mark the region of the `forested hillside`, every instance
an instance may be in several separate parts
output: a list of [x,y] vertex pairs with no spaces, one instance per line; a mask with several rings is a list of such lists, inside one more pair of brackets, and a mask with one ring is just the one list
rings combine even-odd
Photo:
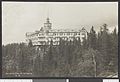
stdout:
[[98,33],[95,31],[93,25],[88,35],[87,39],[84,38],[84,40],[82,43],[80,39],[78,40],[74,39],[74,41],[65,41],[61,39],[60,42],[61,43],[57,46],[52,45],[52,40],[51,43],[49,46],[39,46],[39,48],[36,48],[36,46],[33,46],[31,41],[28,46],[24,43],[16,44],[18,43],[16,43],[5,45],[2,46],[2,57],[3,75],[4,77],[7,76],[6,73],[16,73],[14,72],[23,73],[32,73],[31,77],[32,76],[43,77],[105,77],[118,73],[118,33],[116,32],[116,28],[114,29],[112,33],[110,33],[108,29],[106,24],[104,24]]

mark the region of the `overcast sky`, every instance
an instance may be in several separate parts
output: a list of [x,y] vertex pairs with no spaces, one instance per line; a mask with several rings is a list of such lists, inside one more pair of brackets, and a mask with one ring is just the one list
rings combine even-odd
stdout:
[[2,2],[2,44],[14,43],[21,42],[25,42],[25,33],[28,32],[33,32],[40,29],[40,27],[42,27],[44,22],[46,22],[46,19],[48,15],[53,26],[51,27],[54,29],[81,29],[83,26],[88,32],[93,25],[94,27],[97,32],[100,28],[99,27],[104,23],[108,24],[109,28],[109,29],[113,29],[113,27],[118,25],[118,3],[116,2],[79,2],[75,3],[71,2],[58,2],[60,3],[54,2],[47,3],[41,2]]

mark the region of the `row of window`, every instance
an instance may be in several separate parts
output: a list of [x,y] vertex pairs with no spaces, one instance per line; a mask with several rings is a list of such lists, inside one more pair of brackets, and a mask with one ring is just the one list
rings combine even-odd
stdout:
[[40,36],[44,36],[44,34],[42,33],[37,34],[27,35],[27,37],[31,37]]
[[[50,45],[51,44],[50,40],[49,42],[42,41],[40,42],[33,42],[33,45]],[[54,43],[53,41],[53,45],[55,45],[59,44],[59,41],[55,41]]]
[[[85,33],[48,33],[48,35],[54,36],[58,36],[61,35],[59,36],[64,35],[81,35],[79,34],[85,35]],[[28,35],[28,37],[39,36],[44,36],[44,34],[42,33],[38,34],[34,35],[36,34],[33,35]]]
[[[68,37],[70,38],[65,37],[61,37],[62,40],[73,40],[74,38],[78,40],[79,40],[80,37]],[[44,40],[42,41],[46,40],[46,38],[44,37],[40,37],[38,38],[31,38],[32,42],[34,40]],[[60,37],[57,37],[55,38],[52,37],[47,39],[48,41],[55,40],[60,40]]]
[[49,35],[56,35],[54,36],[61,35],[80,35],[80,33],[54,33]]
[[73,33],[67,32],[69,33],[49,33],[49,35],[81,35],[79,34],[84,35],[85,35],[85,32],[79,33],[81,32],[77,33],[78,32]]

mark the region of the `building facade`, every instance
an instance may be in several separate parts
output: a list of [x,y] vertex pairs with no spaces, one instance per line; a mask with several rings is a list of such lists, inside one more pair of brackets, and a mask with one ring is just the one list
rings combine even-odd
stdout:
[[69,29],[52,29],[52,22],[51,24],[49,19],[48,17],[46,23],[44,23],[44,27],[40,27],[42,28],[38,31],[32,32],[27,32],[26,35],[26,40],[28,44],[30,41],[31,41],[34,46],[45,45],[50,45],[51,41],[53,42],[53,45],[59,45],[60,39],[67,41],[73,41],[74,39],[79,40],[80,38],[81,42],[82,42],[84,38],[87,38],[87,32],[85,28],[83,26],[83,28],[79,30]]

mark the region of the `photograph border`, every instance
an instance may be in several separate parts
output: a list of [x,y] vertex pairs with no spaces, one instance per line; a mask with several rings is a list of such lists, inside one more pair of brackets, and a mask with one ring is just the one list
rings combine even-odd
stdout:
[[62,2],[118,2],[118,77],[112,77],[114,78],[110,77],[2,77],[2,2],[7,2],[8,0],[2,0],[1,3],[1,30],[0,28],[1,32],[0,31],[1,35],[1,49],[0,54],[1,52],[0,59],[0,68],[1,66],[0,71],[0,79],[119,79],[120,75],[119,76],[120,72],[120,68],[119,70],[120,62],[119,64],[120,60],[120,51],[119,53],[120,50],[119,45],[120,45],[119,41],[120,43],[120,39],[119,26],[120,26],[119,23],[119,17],[120,19],[119,14],[119,4],[120,6],[119,1],[115,0],[78,0],[80,1],[76,0],[39,0],[41,1],[35,0],[9,0],[10,3],[11,2],[59,2],[57,3]]

